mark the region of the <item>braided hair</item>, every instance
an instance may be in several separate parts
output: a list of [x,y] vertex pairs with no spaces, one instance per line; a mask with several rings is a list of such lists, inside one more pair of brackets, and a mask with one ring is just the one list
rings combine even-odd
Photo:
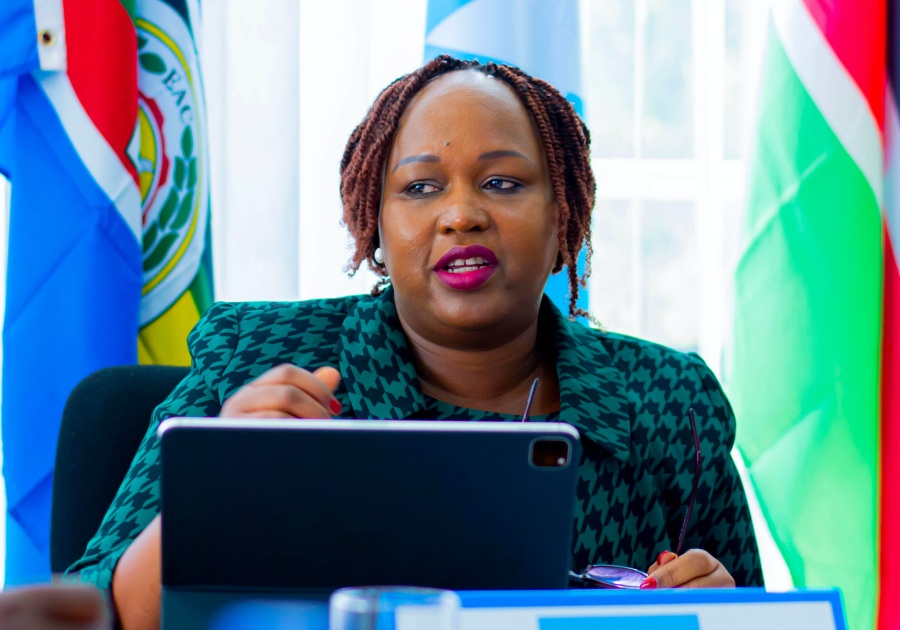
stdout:
[[[346,268],[352,276],[364,261],[381,279],[372,292],[377,295],[388,282],[385,267],[374,263],[373,254],[378,245],[377,227],[381,201],[383,172],[401,117],[412,98],[428,83],[441,75],[458,70],[472,70],[497,78],[512,87],[535,123],[547,161],[550,182],[559,211],[559,255],[554,272],[566,265],[569,285],[569,313],[571,317],[590,315],[576,307],[579,286],[585,287],[590,272],[591,248],[591,215],[595,198],[595,183],[589,156],[590,136],[589,131],[572,106],[555,88],[513,66],[461,60],[443,54],[417,70],[395,80],[382,91],[348,140],[340,166],[343,220],[355,242],[355,251]],[[579,279],[576,263],[583,244],[587,246],[586,273]]]

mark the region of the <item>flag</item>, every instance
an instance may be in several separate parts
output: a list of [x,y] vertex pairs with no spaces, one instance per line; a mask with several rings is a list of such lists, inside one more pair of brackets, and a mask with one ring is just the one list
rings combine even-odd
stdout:
[[[425,61],[441,54],[448,54],[461,59],[475,59],[517,66],[533,76],[543,79],[559,90],[573,105],[578,114],[583,116],[581,93],[581,60],[578,0],[561,0],[550,2],[543,0],[428,0],[426,22]],[[563,272],[550,276],[545,292],[564,312],[568,312],[569,300],[568,276]],[[580,289],[576,307],[588,310],[588,295],[586,289]],[[579,276],[584,274],[586,254],[583,249],[578,262]]]
[[55,448],[62,409],[70,390],[89,373],[110,365],[134,363],[140,358],[146,362],[186,363],[185,334],[211,299],[208,238],[208,172],[202,90],[190,25],[199,10],[195,3],[158,0],[5,0],[0,12],[0,166],[11,181],[6,307],[3,334],[2,410],[3,469],[7,496],[6,541],[6,583],[21,584],[49,579],[49,520]]
[[900,247],[900,119],[897,105],[900,92],[900,0],[889,0],[887,11],[887,61],[888,79],[885,98],[884,135],[885,157],[885,182],[884,297],[882,356],[882,382],[880,506],[881,510],[879,533],[880,551],[878,624],[882,628],[900,628],[900,578],[896,570],[900,563],[900,466],[900,337],[900,275],[898,271],[897,252]]
[[[888,399],[893,383],[882,383],[882,328],[897,324],[882,316],[884,265],[896,266],[890,248],[883,249],[884,144],[887,0],[784,0],[773,4],[763,72],[756,136],[749,181],[744,244],[736,272],[735,315],[731,373],[726,383],[739,420],[737,441],[766,520],[797,586],[839,586],[844,593],[850,629],[874,628],[879,591],[878,553],[890,532],[879,528],[879,446],[882,391]],[[879,627],[898,628],[897,619],[882,617]],[[897,597],[881,585],[880,600]]]
[[189,365],[190,359],[185,340],[189,331],[213,301],[209,185],[209,163],[204,95],[193,28],[199,28],[199,3],[174,0],[139,0],[136,20],[139,70],[138,125],[139,149],[135,162],[138,168],[142,210],[143,280],[138,353],[140,362],[173,365]]

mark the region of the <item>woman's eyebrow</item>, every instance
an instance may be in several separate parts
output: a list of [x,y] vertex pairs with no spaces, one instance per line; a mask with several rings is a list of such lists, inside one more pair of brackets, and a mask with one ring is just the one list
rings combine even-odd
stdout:
[[398,169],[399,167],[412,162],[424,162],[433,163],[440,162],[440,158],[438,156],[431,154],[423,154],[406,157],[402,159],[395,165],[391,171],[392,173]]
[[[483,161],[507,157],[516,157],[530,163],[531,161],[527,156],[520,152],[513,150],[498,150],[481,154],[478,158],[479,161]],[[442,160],[436,155],[430,154],[421,154],[402,158],[391,170],[392,173],[405,164],[416,162],[438,163]]]
[[479,156],[477,160],[481,161],[495,159],[505,157],[515,157],[520,158],[528,162],[532,161],[525,155],[517,151],[511,150],[498,150],[485,153]]

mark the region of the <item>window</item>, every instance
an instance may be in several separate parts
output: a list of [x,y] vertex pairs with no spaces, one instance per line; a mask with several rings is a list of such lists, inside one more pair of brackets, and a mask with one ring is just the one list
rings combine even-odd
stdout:
[[610,329],[645,337],[684,350],[699,351],[716,372],[721,373],[721,356],[729,325],[730,275],[736,256],[736,236],[744,190],[744,130],[747,126],[749,84],[746,33],[764,7],[733,0],[606,0],[582,2],[583,59],[586,112],[593,136],[594,166],[598,181],[598,201],[594,226],[594,261],[591,288],[591,310]]

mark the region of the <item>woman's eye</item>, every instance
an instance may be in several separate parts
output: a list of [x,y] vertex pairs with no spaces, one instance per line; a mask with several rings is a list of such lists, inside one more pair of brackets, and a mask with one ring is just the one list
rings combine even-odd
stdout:
[[484,188],[499,191],[510,192],[518,189],[522,187],[522,185],[516,182],[509,180],[497,178],[493,178],[484,183]]
[[404,192],[409,195],[416,196],[423,196],[439,191],[438,187],[432,184],[425,182],[417,182],[407,186]]

